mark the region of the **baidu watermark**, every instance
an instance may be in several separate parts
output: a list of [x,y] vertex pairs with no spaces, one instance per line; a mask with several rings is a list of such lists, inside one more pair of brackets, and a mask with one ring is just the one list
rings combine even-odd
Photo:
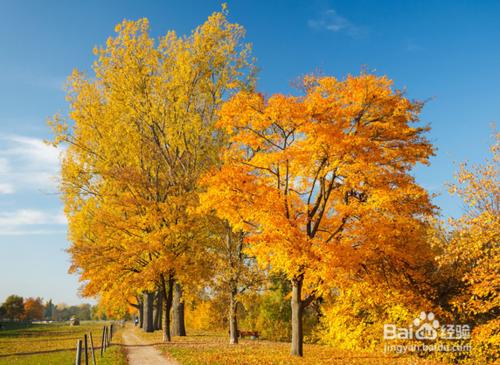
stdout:
[[[386,342],[384,346],[384,352],[389,352],[401,354],[411,352],[468,352],[472,349],[469,343],[471,327],[467,324],[440,324],[433,313],[421,312],[419,316],[407,327],[399,327],[393,324],[384,324],[384,340],[388,341],[393,340],[413,340],[418,342],[407,344],[393,344]],[[439,340],[456,340],[453,342],[441,341],[435,342]]]

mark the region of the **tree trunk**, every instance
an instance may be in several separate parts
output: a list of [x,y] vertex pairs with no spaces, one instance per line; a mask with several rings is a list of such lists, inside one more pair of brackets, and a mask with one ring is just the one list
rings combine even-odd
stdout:
[[143,310],[144,308],[143,301],[141,298],[139,301],[138,299],[139,321],[139,328],[143,328],[143,323],[144,315]]
[[154,331],[153,320],[153,308],[154,294],[150,292],[145,292],[143,296],[143,328],[145,332],[152,332]]
[[182,289],[181,285],[177,282],[175,282],[173,290],[173,296],[172,319],[172,336],[186,336],[185,322],[184,317],[184,302],[182,296]]
[[162,325],[163,307],[163,295],[161,289],[159,289],[156,296],[155,311],[154,326],[155,330],[158,330],[162,329]]
[[236,295],[236,291],[232,289],[230,298],[229,319],[229,333],[230,337],[229,342],[231,344],[238,344],[238,338],[239,336],[237,318],[237,302],[235,297]]
[[171,274],[167,282],[162,274],[161,278],[162,284],[163,300],[165,303],[163,307],[164,308],[163,329],[163,342],[171,342],[170,323],[170,315],[172,304],[173,291],[174,281]]
[[303,283],[303,277],[292,280],[292,296],[291,300],[292,320],[292,334],[291,355],[298,356],[303,356],[303,302],[301,296],[302,287]]
[[157,307],[157,303],[158,299],[156,294],[154,294],[153,301],[153,329],[154,331],[157,330],[157,318],[158,314]]

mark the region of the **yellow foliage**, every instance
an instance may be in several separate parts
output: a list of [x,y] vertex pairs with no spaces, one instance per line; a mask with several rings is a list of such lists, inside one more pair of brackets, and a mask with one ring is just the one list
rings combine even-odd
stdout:
[[472,334],[473,349],[471,354],[470,363],[481,364],[493,362],[499,358],[500,352],[500,342],[498,314],[500,309],[500,187],[499,174],[500,148],[500,134],[496,134],[496,141],[491,149],[493,157],[483,164],[470,167],[465,163],[461,164],[457,177],[457,184],[450,185],[450,192],[458,195],[465,203],[466,211],[464,215],[457,219],[450,219],[449,224],[452,231],[442,239],[439,245],[443,251],[438,259],[442,270],[449,272],[452,277],[460,283],[458,293],[450,299],[452,307],[462,321],[469,323],[475,327]]
[[220,323],[214,323],[214,310],[211,301],[205,300],[198,301],[193,305],[189,305],[185,307],[186,319],[186,324],[187,328],[195,330],[208,330],[216,328],[216,329],[220,328]]
[[409,302],[413,297],[408,297],[395,290],[388,288],[370,286],[363,283],[358,283],[348,288],[336,291],[322,308],[323,314],[316,338],[322,343],[327,344],[336,348],[356,350],[383,350],[383,324],[394,324],[400,327],[407,327],[414,320],[418,304]]
[[86,296],[100,296],[108,307],[114,303],[119,310],[142,291],[156,289],[160,284],[174,279],[195,287],[207,265],[201,248],[208,238],[205,225],[192,211],[197,204],[197,178],[216,161],[221,141],[214,127],[216,111],[226,96],[244,88],[251,88],[253,73],[249,46],[242,43],[244,28],[227,21],[227,11],[214,13],[188,36],[179,36],[172,31],[157,40],[149,36],[149,23],[147,19],[132,21],[125,20],[116,26],[116,36],[108,38],[105,46],[95,48],[94,77],[89,77],[75,69],[68,81],[67,98],[70,105],[68,119],[57,115],[49,122],[55,135],[54,144],[67,144],[67,151],[62,166],[61,190],[69,225],[70,254],[72,258],[71,272],[77,272],[83,284],[82,294]]

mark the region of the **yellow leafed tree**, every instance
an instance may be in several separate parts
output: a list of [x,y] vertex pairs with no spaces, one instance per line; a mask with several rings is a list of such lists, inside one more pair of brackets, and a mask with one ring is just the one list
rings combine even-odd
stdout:
[[493,362],[499,358],[500,328],[500,322],[498,318],[500,311],[500,191],[499,173],[500,151],[500,134],[496,134],[496,142],[491,148],[492,158],[483,164],[470,166],[466,163],[461,164],[457,177],[457,183],[450,186],[450,192],[458,195],[464,201],[465,213],[459,219],[450,219],[451,232],[441,245],[443,252],[439,259],[442,269],[450,273],[450,280],[457,280],[459,284],[455,294],[449,300],[453,309],[458,313],[458,317],[464,322],[475,325],[472,335],[472,357],[480,363],[486,363]]
[[226,11],[215,13],[189,36],[181,37],[172,32],[156,41],[149,36],[148,20],[124,21],[116,27],[117,36],[108,40],[105,47],[94,49],[97,59],[93,67],[95,78],[75,71],[69,80],[68,97],[70,112],[67,119],[57,116],[50,122],[56,135],[54,142],[68,145],[62,168],[61,188],[69,223],[70,253],[72,257],[72,271],[78,271],[84,284],[83,294],[117,298],[118,306],[144,291],[161,289],[165,305],[164,341],[170,340],[169,322],[174,284],[186,277],[201,277],[195,273],[204,268],[202,251],[197,245],[202,245],[205,234],[195,215],[188,213],[197,203],[197,179],[216,159],[222,136],[214,129],[216,112],[227,94],[252,86],[253,67],[249,58],[250,47],[242,43],[243,27],[227,22]]

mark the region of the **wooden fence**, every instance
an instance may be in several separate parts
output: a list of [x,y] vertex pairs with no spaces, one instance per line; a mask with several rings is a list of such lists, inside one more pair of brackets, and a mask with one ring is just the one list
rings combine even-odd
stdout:
[[[83,365],[89,365],[91,360],[93,365],[97,365],[95,353],[96,347],[94,347],[94,343],[92,334],[90,331],[89,334],[84,334],[83,341],[80,339],[77,340],[76,351],[75,365],[81,365],[83,360]],[[100,355],[102,358],[107,348],[111,345],[113,334],[113,323],[108,326],[103,326],[101,338]]]

